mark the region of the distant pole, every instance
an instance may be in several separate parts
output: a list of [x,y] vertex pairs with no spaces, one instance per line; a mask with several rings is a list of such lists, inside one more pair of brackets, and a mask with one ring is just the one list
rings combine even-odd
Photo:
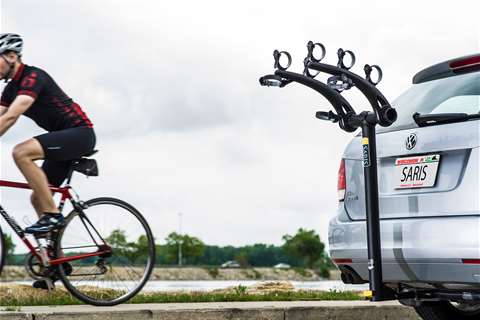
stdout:
[[178,214],[179,218],[179,235],[178,250],[178,265],[181,266],[182,266],[182,245],[183,239],[181,238],[182,236],[182,217],[183,213],[179,212]]

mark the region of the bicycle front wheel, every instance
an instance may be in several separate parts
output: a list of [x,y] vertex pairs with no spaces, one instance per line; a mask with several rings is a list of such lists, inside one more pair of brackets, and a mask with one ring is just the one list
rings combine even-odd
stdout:
[[148,280],[154,266],[155,254],[154,238],[147,222],[137,210],[126,202],[112,198],[97,198],[85,202],[85,208],[80,211],[73,210],[65,219],[67,225],[58,233],[56,248],[57,257],[69,262],[58,265],[58,273],[65,287],[77,298],[89,304],[101,306],[110,306],[124,302],[131,298],[141,290]]

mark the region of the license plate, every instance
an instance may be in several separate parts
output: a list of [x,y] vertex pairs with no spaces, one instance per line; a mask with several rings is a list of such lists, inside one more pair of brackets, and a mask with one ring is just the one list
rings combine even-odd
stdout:
[[401,158],[397,158],[395,162],[395,189],[418,188],[433,187],[435,184],[440,158],[440,154],[435,154],[433,155],[429,155]]

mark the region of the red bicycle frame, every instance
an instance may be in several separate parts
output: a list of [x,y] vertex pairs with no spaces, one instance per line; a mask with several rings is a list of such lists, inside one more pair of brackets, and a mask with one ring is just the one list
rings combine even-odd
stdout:
[[[48,261],[44,261],[44,258],[39,254],[38,254],[36,249],[26,237],[23,229],[18,224],[13,217],[7,214],[7,213],[0,204],[0,213],[14,231],[28,248],[32,255],[33,255],[43,263],[46,263],[51,266],[58,265],[65,262],[83,259],[88,257],[104,255],[111,253],[111,248],[104,242],[103,250],[95,252],[53,259],[48,259]],[[61,194],[61,199],[59,205],[60,212],[62,212],[66,200],[70,200],[76,208],[76,203],[70,192],[71,187],[68,184],[63,187],[55,187],[51,186],[49,187],[52,192]],[[24,189],[31,189],[31,187],[26,183],[17,182],[2,180],[0,180],[0,187],[6,187]]]

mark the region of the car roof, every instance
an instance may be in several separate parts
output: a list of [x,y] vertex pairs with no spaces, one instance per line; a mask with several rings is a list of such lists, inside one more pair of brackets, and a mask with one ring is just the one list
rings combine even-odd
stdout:
[[412,82],[414,84],[416,84],[438,79],[449,77],[457,75],[471,72],[480,71],[480,53],[474,54],[457,58],[448,60],[431,66],[420,71],[413,77]]

